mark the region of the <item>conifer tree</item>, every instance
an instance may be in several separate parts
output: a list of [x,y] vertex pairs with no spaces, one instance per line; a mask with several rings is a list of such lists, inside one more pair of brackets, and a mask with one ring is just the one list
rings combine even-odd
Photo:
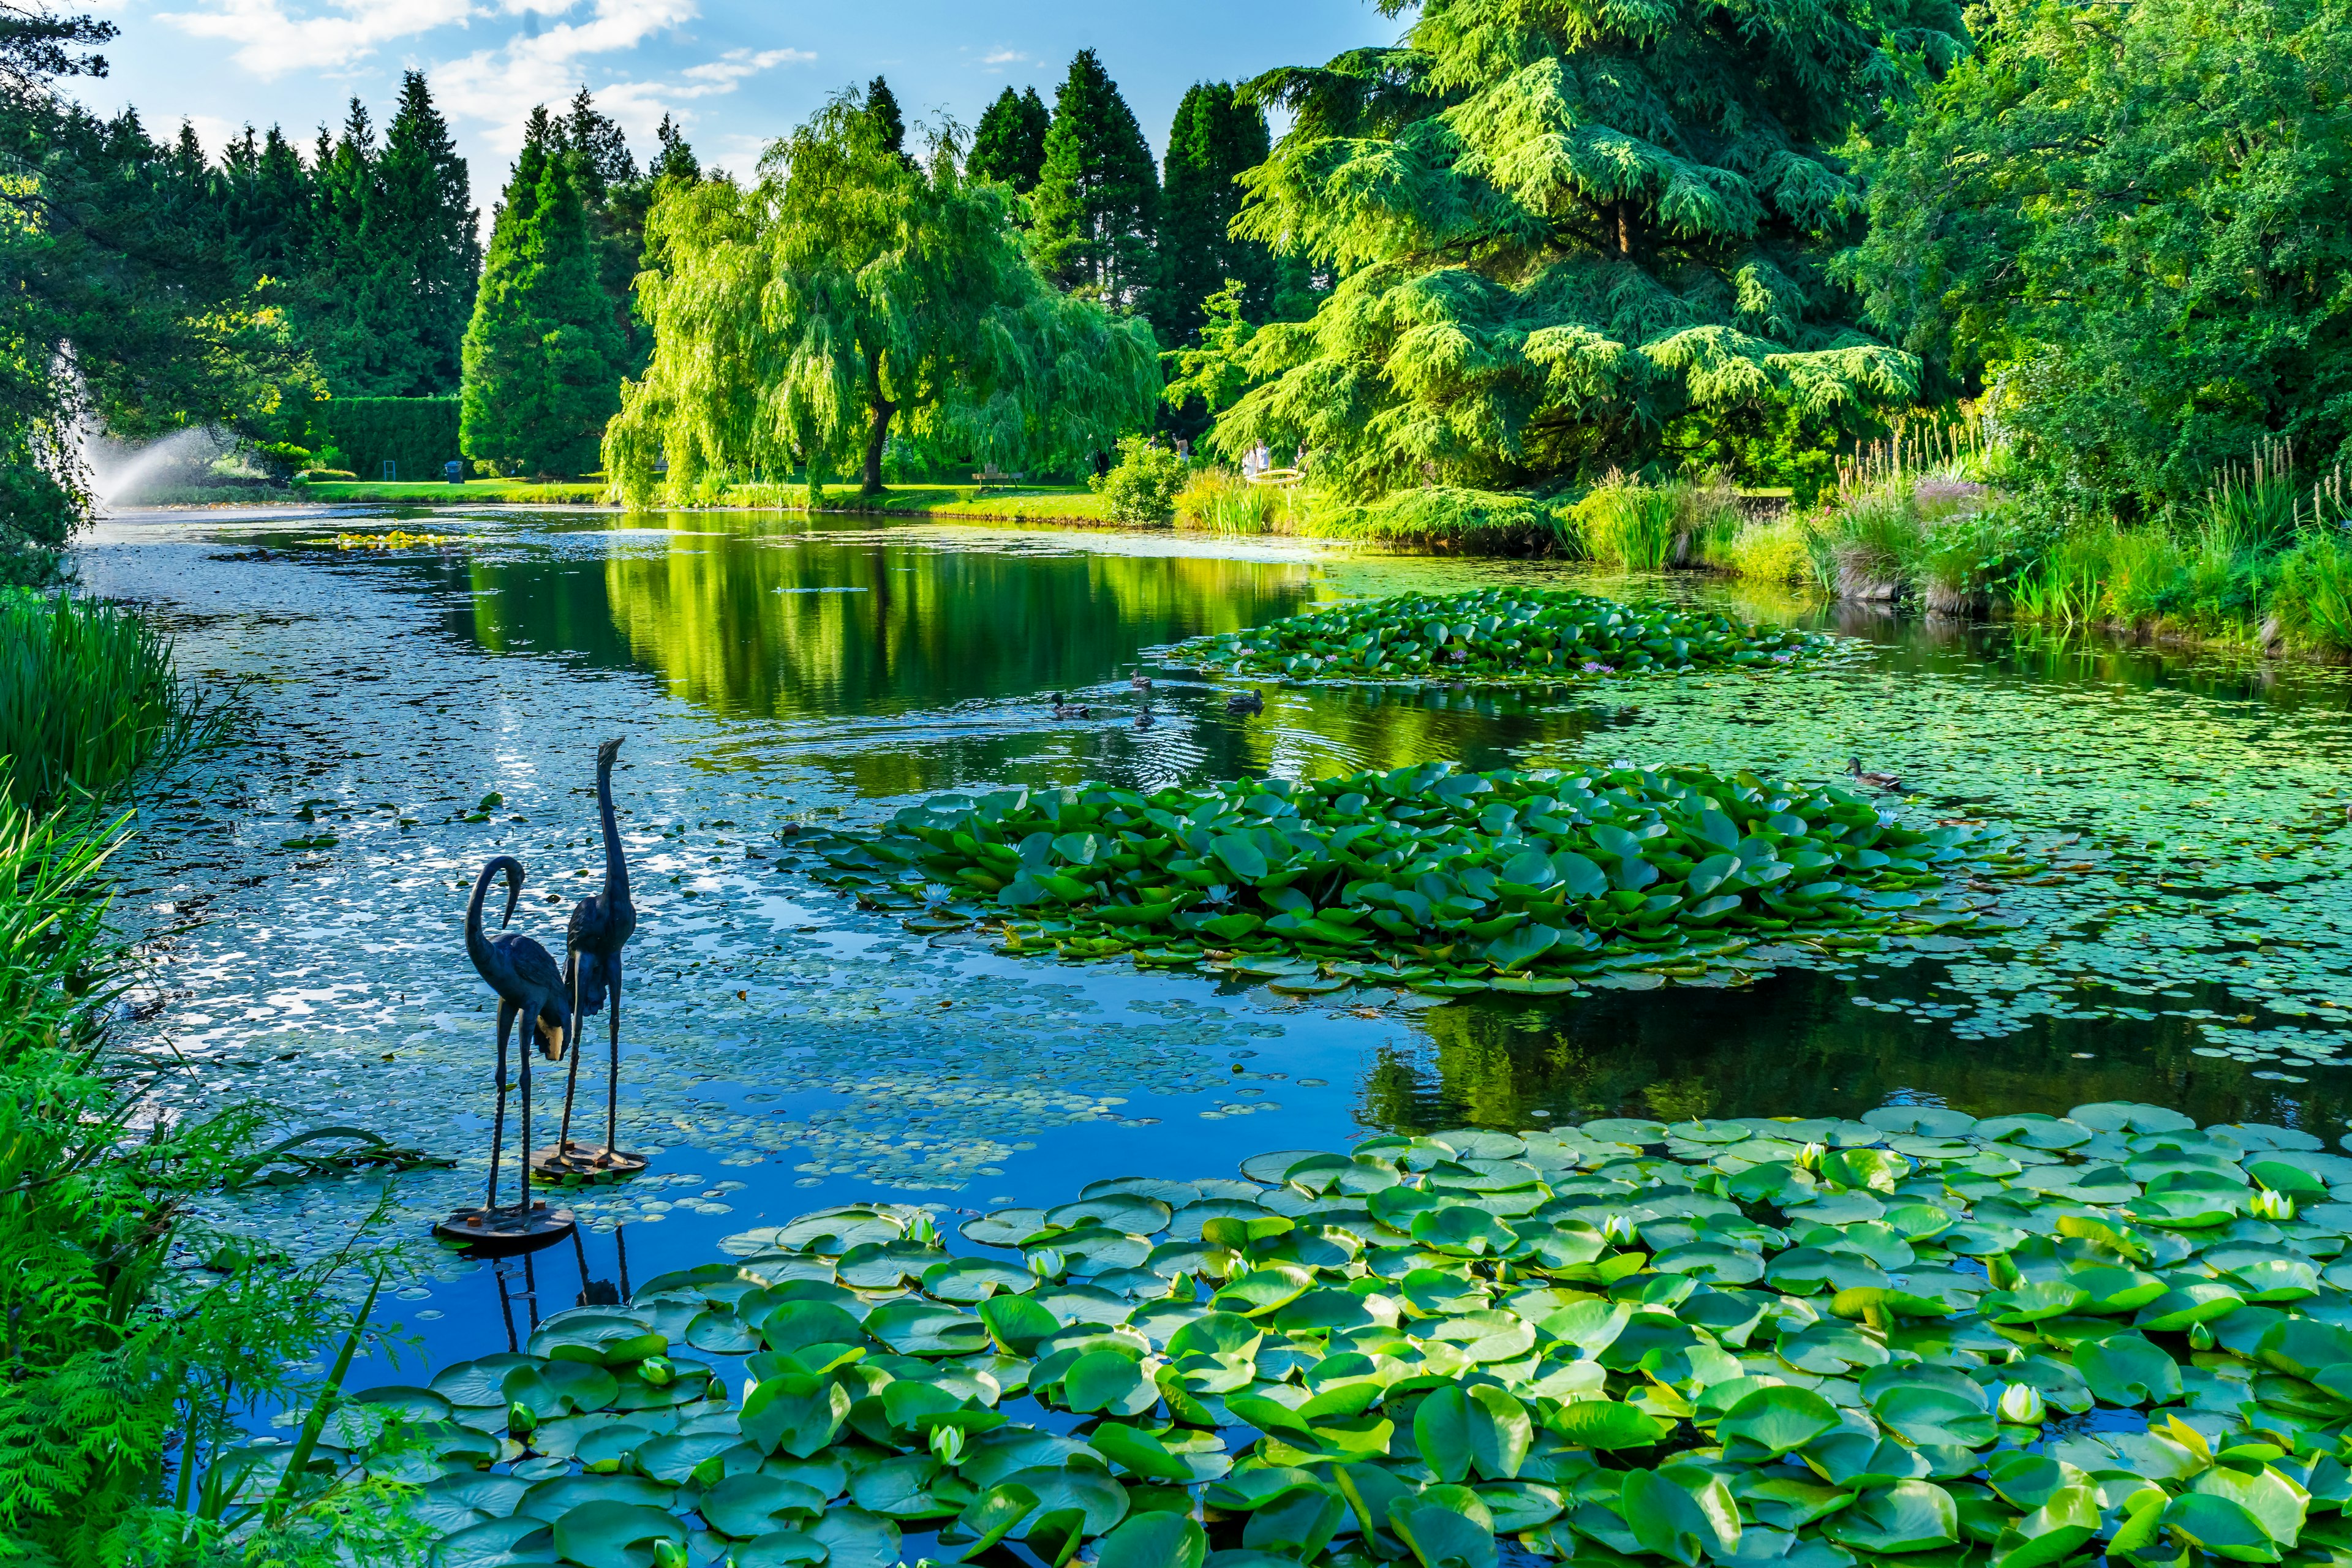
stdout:
[[1163,343],[1189,342],[1205,321],[1204,301],[1234,281],[1243,285],[1243,312],[1254,321],[1268,320],[1275,309],[1278,268],[1272,251],[1261,241],[1231,237],[1229,227],[1241,207],[1243,194],[1237,176],[1265,161],[1271,148],[1264,112],[1254,103],[1239,102],[1230,83],[1196,83],[1184,96],[1170,132],[1157,249],[1160,279],[1153,295],[1152,319]]
[[535,109],[496,221],[473,319],[465,341],[461,432],[466,452],[502,471],[572,476],[593,468],[604,425],[617,407],[626,353],[597,270],[576,155],[542,109]]
[[1078,53],[1058,93],[1039,182],[1033,197],[1034,245],[1041,266],[1065,287],[1124,309],[1137,309],[1156,277],[1152,244],[1160,195],[1154,161],[1133,114],[1092,49]]
[[656,130],[657,155],[649,172],[654,180],[680,179],[690,182],[700,178],[700,166],[680,127],[675,124],[671,116],[666,113]]
[[1258,384],[1217,423],[1214,443],[1226,453],[1303,442],[1327,459],[1326,482],[1360,495],[1423,482],[1506,488],[1651,458],[1741,410],[1789,409],[1811,421],[1909,399],[1919,386],[1920,363],[1854,326],[1853,300],[1826,275],[1830,258],[1857,237],[1863,195],[1832,151],[1906,87],[1911,60],[1947,65],[1959,51],[1962,20],[1953,0],[1670,0],[1630,12],[1595,0],[1425,0],[1402,46],[1349,52],[1320,68],[1282,68],[1247,85],[1249,99],[1291,110],[1293,126],[1247,184],[1241,233],[1307,257],[1341,276],[1311,323],[1266,327],[1248,340],[1246,369]]
[[400,326],[412,333],[423,364],[411,395],[446,395],[460,384],[462,340],[471,317],[481,256],[467,163],[457,153],[448,127],[433,102],[422,71],[404,72],[400,103],[389,126],[376,186],[383,210],[370,238],[404,295]]
[[622,127],[597,109],[584,86],[575,95],[564,118],[551,122],[552,142],[570,154],[586,216],[598,277],[611,305],[614,323],[626,344],[626,362],[632,374],[640,368],[651,344],[644,339],[632,298],[633,282],[644,263],[644,223],[651,197],[651,179],[641,178]]
[[901,109],[885,77],[878,75],[866,86],[866,111],[875,127],[879,145],[886,151],[905,160],[907,156],[905,147],[906,125]]
[[248,137],[231,147],[221,174],[226,226],[248,283],[272,278],[304,344],[331,389],[341,395],[446,395],[457,390],[460,343],[471,310],[480,256],[467,168],[420,73],[409,71],[381,147],[365,105],[352,100],[340,138],[322,131],[310,169],[274,127],[257,150]]
[[1033,86],[1017,94],[1008,86],[983,113],[975,131],[967,165],[973,178],[1000,181],[1011,186],[1017,194],[1027,195],[1036,187],[1045,158],[1045,139],[1051,124],[1051,114]]

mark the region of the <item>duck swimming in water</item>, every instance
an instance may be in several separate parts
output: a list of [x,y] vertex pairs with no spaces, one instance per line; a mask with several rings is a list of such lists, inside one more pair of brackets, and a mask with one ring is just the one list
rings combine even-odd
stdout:
[[1871,789],[1880,791],[1897,791],[1903,786],[1899,775],[1864,770],[1859,757],[1850,759],[1847,772],[1855,781]]
[[1262,693],[1255,689],[1229,694],[1226,703],[1227,711],[1238,714],[1262,714],[1265,709]]

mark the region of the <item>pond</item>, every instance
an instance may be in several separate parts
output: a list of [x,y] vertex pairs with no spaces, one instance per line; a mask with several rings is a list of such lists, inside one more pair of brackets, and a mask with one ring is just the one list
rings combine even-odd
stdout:
[[[499,1350],[589,1289],[709,1259],[724,1237],[876,1194],[960,1213],[1058,1202],[1097,1177],[1225,1175],[1258,1151],[1339,1147],[1374,1131],[1538,1126],[1597,1116],[1851,1116],[1888,1102],[2051,1113],[2113,1099],[2342,1135],[2352,1038],[2352,773],[2343,673],[2029,630],[1854,616],[1703,581],[1590,582],[1577,565],[1379,556],[1289,542],[970,528],[783,515],[444,511],[143,515],[108,522],[79,553],[89,590],[152,605],[199,679],[247,682],[253,741],[174,799],[152,804],[126,868],[126,924],[152,934],[156,982],[123,1037],[152,1061],[164,1114],[260,1096],[288,1129],[356,1125],[459,1161],[393,1184],[393,1230],[406,1238],[479,1194],[491,1104],[492,1006],[459,942],[465,896],[485,858],[515,854],[532,877],[516,923],[560,952],[562,917],[601,867],[592,789],[594,743],[627,737],[614,784],[641,908],[625,1012],[621,1142],[655,1156],[645,1177],[576,1198],[580,1242],[495,1269],[424,1249],[396,1307],[435,1363]],[[1296,777],[1440,759],[1488,767],[1623,759],[1827,779],[1853,759],[1901,777],[1916,816],[2003,822],[2057,847],[2050,874],[2000,891],[2005,927],[1779,973],[1754,987],[1445,1000],[1379,990],[1293,998],[1219,976],[1002,956],[978,933],[922,934],[771,863],[784,824],[864,824],[930,792],[1102,778],[1142,788],[1247,773]],[[1224,692],[1154,658],[1168,644],[1360,595],[1508,580],[1687,596],[1853,638],[1853,655],[1816,670],[1623,680],[1569,692],[1269,687],[1262,716],[1229,713]],[[342,1244],[383,1185],[360,1175],[275,1187],[215,1205],[209,1216],[304,1254]],[[339,532],[444,535],[442,544],[338,549]],[[1154,672],[1152,726],[1137,728],[1139,667]],[[583,1100],[602,1100],[599,1041],[583,1071]],[[1092,716],[1055,721],[1056,691]]]

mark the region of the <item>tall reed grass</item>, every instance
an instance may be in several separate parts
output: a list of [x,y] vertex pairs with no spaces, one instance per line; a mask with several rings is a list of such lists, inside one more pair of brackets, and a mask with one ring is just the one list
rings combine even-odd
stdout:
[[1601,563],[1628,571],[1660,571],[1671,566],[1706,564],[1729,547],[1744,522],[1737,491],[1717,475],[1652,485],[1613,471],[1570,511],[1570,525],[1585,555]]
[[1303,532],[1313,512],[1313,499],[1302,485],[1253,484],[1235,471],[1217,465],[1197,464],[1174,499],[1176,525],[1232,536]]
[[103,796],[147,767],[216,740],[225,731],[229,714],[184,685],[173,671],[171,644],[132,609],[72,597],[18,594],[0,600],[0,767],[10,800],[38,813],[68,801]]

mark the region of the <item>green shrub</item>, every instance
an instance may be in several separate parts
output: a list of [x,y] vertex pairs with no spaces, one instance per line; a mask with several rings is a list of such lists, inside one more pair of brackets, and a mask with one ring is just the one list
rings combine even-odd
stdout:
[[1815,530],[1806,519],[1791,512],[1776,518],[1749,520],[1720,547],[1710,552],[1710,563],[1735,575],[1754,580],[1783,584],[1817,584],[1820,579],[1814,551]]
[[1311,536],[1495,554],[1545,554],[1567,552],[1572,538],[1552,509],[1524,495],[1442,487],[1397,491],[1375,502],[1312,513],[1299,524],[1298,531]]
[[2352,542],[2339,530],[2311,531],[2300,542],[2279,557],[2273,608],[2285,629],[2317,648],[2338,654],[2352,652]]
[[1952,512],[1927,524],[1919,541],[1916,572],[1928,610],[1949,614],[1977,614],[1990,608],[1992,588],[2017,569],[2021,533],[2013,518],[2002,509]]
[[1089,478],[1089,488],[1105,497],[1113,521],[1133,526],[1161,526],[1171,522],[1176,513],[1176,497],[1187,480],[1184,463],[1173,451],[1140,436],[1129,436],[1118,441],[1119,460],[1104,475]]

